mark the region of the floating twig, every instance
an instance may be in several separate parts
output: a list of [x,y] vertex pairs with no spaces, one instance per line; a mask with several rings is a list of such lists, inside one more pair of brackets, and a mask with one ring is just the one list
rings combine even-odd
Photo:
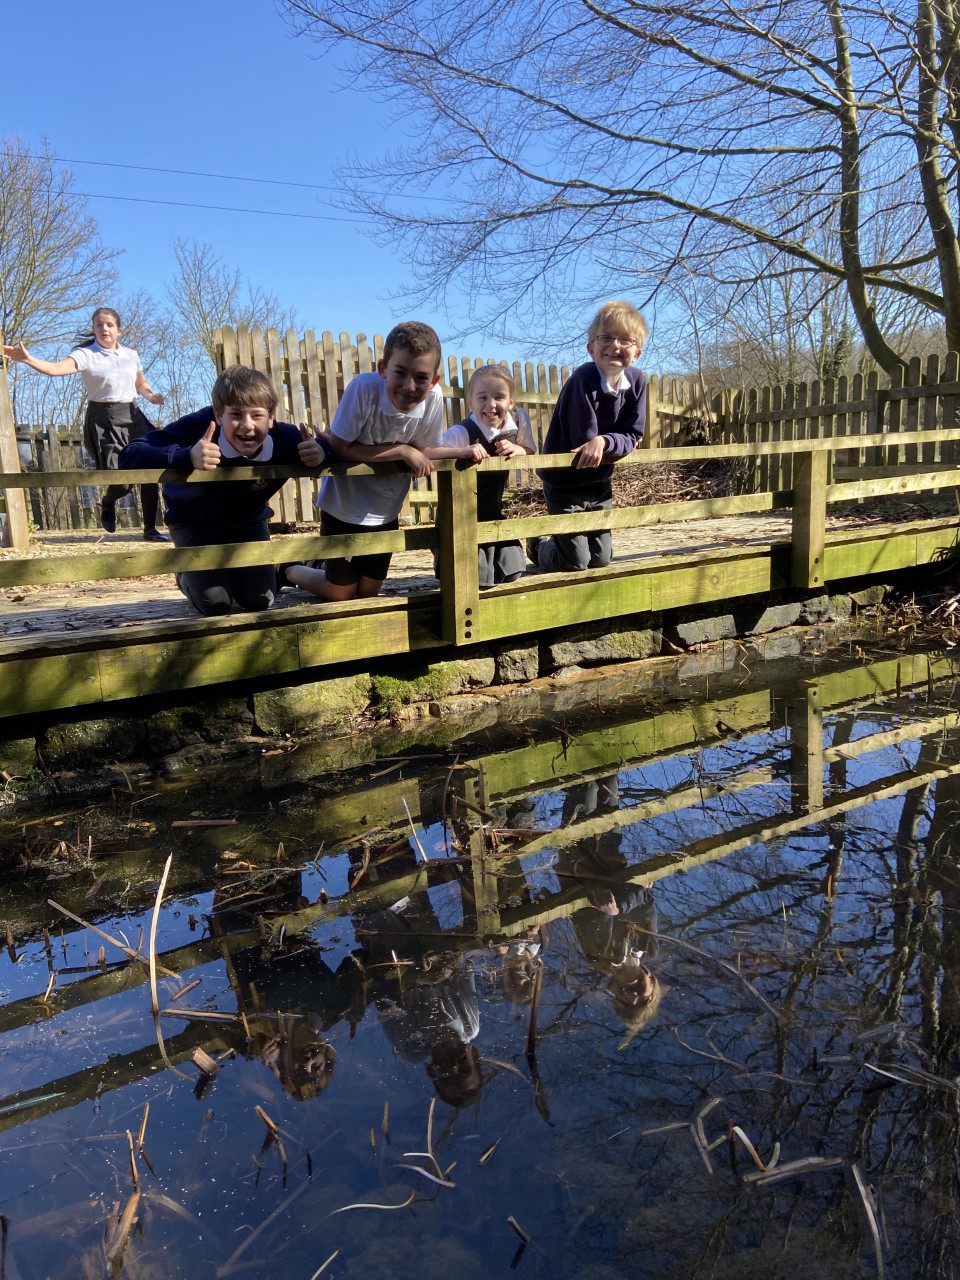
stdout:
[[529,1244],[531,1237],[520,1225],[512,1215],[507,1218],[508,1223],[522,1241],[524,1245]]
[[435,1175],[421,1166],[412,1164],[400,1163],[397,1167],[408,1169],[417,1173],[438,1185],[449,1188],[453,1188],[456,1184],[444,1178],[439,1174]]
[[761,1172],[766,1172],[767,1168],[757,1152],[751,1140],[740,1126],[733,1124],[730,1128],[731,1137],[738,1137],[746,1149]]
[[181,999],[187,994],[201,984],[201,978],[196,978],[178,990],[168,998],[171,1002],[175,1002]]
[[255,1112],[267,1128],[273,1138],[277,1137],[279,1133],[279,1128],[275,1121],[269,1116],[258,1103],[254,1108]]
[[223,1023],[237,1023],[240,1019],[239,1014],[210,1010],[176,1009],[165,1009],[160,1012],[161,1017],[173,1018],[196,1021],[209,1021]]
[[429,860],[424,850],[416,830],[409,807],[405,798],[402,798],[402,802],[407,815],[411,831],[414,841],[422,862],[426,864]]
[[866,1184],[856,1163],[852,1163],[847,1167],[848,1183],[852,1184],[854,1196],[865,1220],[873,1244],[878,1280],[883,1280],[885,1272],[883,1258],[882,1243],[876,1215],[873,1194]]
[[528,1058],[534,1057],[536,1052],[537,1018],[542,984],[543,968],[542,961],[538,958],[534,963],[531,998],[530,1017],[528,1029],[527,1047],[526,1051]]
[[689,1124],[687,1128],[702,1159],[708,1173],[712,1177],[715,1173],[713,1164],[707,1151],[705,1142],[702,1141],[696,1124]]
[[171,823],[171,828],[178,829],[218,827],[237,825],[237,819],[180,820],[176,820]]
[[498,1139],[484,1151],[478,1159],[478,1163],[482,1168],[491,1159],[502,1139]]
[[145,1135],[150,1108],[150,1103],[146,1101],[144,1108],[140,1126],[138,1133],[137,1144],[137,1150],[142,1152]]
[[481,1057],[479,1062],[489,1064],[497,1068],[509,1071],[525,1081],[529,1078],[518,1068],[514,1065],[505,1061],[499,1059],[488,1057]]
[[843,1165],[843,1160],[838,1157],[821,1157],[809,1156],[779,1166],[775,1169],[751,1171],[744,1175],[743,1181],[760,1185],[766,1185],[809,1173],[818,1172]]
[[341,1251],[338,1247],[311,1277],[310,1280],[317,1280],[327,1268],[340,1254]]
[[131,1172],[133,1187],[135,1191],[139,1191],[139,1177],[136,1162],[136,1156],[133,1138],[130,1130],[125,1131],[128,1144]]
[[172,852],[167,859],[158,889],[150,930],[148,954],[151,995],[151,1009],[155,1019],[159,1012],[159,1003],[157,989],[156,949],[156,933],[162,899],[173,858]]
[[401,1203],[396,1205],[390,1205],[375,1203],[360,1202],[347,1205],[331,1212],[328,1216],[332,1216],[346,1211],[364,1209],[385,1210],[389,1211],[403,1209],[411,1205],[416,1197],[416,1191],[411,1191],[409,1197]]
[[361,866],[351,878],[348,883],[348,891],[353,892],[365,875],[370,863],[370,845],[368,841],[362,841],[363,849],[363,854]]
[[204,1075],[211,1078],[217,1074],[220,1068],[220,1064],[201,1048],[197,1048],[192,1056],[192,1060],[201,1072]]
[[434,1154],[432,1137],[433,1131],[433,1123],[436,1103],[436,1099],[432,1097],[429,1108],[426,1139],[427,1151],[431,1159],[437,1164]]
[[135,1190],[129,1199],[120,1218],[115,1227],[109,1234],[105,1249],[107,1260],[116,1269],[122,1258],[126,1244],[135,1219],[140,1199],[140,1192]]

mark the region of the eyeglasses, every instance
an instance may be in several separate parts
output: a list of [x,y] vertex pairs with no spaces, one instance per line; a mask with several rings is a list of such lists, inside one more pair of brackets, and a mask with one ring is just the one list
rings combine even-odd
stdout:
[[604,348],[610,348],[615,346],[623,348],[632,348],[637,346],[636,341],[632,338],[606,334],[601,333],[596,335],[594,341],[600,346]]

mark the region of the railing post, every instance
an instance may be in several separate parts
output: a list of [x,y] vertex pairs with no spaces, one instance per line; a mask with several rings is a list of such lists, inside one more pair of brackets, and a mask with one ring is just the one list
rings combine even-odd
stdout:
[[[21,471],[13,411],[9,391],[5,361],[0,352],[0,470],[10,473]],[[29,544],[29,529],[25,491],[9,489],[4,493],[6,514],[5,530],[0,530],[4,535],[0,540],[0,545],[8,545],[18,549],[26,549]],[[0,346],[4,336],[0,334]]]
[[792,583],[794,587],[818,587],[824,584],[824,559],[828,454],[825,449],[795,454],[794,466],[792,540]]
[[441,593],[442,637],[447,643],[458,645],[472,642],[479,614],[479,587],[476,470],[474,466],[458,466],[436,472],[438,492],[437,526],[439,538],[439,554],[438,573]]

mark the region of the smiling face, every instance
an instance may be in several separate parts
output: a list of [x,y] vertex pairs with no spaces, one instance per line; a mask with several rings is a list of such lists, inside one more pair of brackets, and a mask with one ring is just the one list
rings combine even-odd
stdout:
[[100,347],[106,350],[112,350],[118,347],[121,328],[115,313],[108,310],[101,310],[94,313],[92,324],[94,337]]
[[275,419],[268,409],[260,407],[246,407],[226,405],[223,409],[219,419],[219,424],[226,438],[238,453],[246,457],[255,457],[261,450]]
[[598,333],[595,338],[587,342],[587,350],[607,381],[613,384],[617,383],[623,371],[631,365],[640,355],[642,348],[635,338],[624,331],[616,329],[611,325],[611,331]]
[[402,413],[410,412],[425,399],[430,390],[439,380],[437,358],[432,352],[416,355],[404,348],[399,347],[392,352],[388,361],[380,360],[377,367],[380,374],[385,380],[388,397],[395,408]]
[[476,422],[492,432],[499,432],[506,423],[508,416],[515,406],[514,398],[507,384],[494,374],[478,377],[472,380],[467,402],[470,413]]

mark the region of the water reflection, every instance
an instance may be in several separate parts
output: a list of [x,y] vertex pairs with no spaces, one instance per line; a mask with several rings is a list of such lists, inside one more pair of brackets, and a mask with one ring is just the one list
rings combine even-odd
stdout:
[[[439,752],[418,751],[334,777],[295,754],[296,774],[205,786],[45,814],[22,812],[2,830],[3,850],[25,866],[3,891],[10,928],[0,1011],[0,1212],[8,1218],[7,1261],[24,1280],[51,1275],[312,1275],[338,1249],[324,1275],[489,1276],[511,1269],[549,1277],[786,1275],[857,1276],[883,1265],[889,1274],[950,1277],[956,1256],[960,959],[957,942],[960,742],[949,661],[904,655],[806,673],[737,671],[666,710],[620,691],[617,704],[548,704]],[[157,937],[164,1051],[186,1080],[164,1069],[149,1008],[148,972],[108,940],[144,946],[159,867],[172,846],[178,854]],[[110,854],[67,870],[44,855],[45,851],[112,841]],[[233,826],[170,828],[171,820],[237,819]],[[45,904],[51,896],[89,928]]]

